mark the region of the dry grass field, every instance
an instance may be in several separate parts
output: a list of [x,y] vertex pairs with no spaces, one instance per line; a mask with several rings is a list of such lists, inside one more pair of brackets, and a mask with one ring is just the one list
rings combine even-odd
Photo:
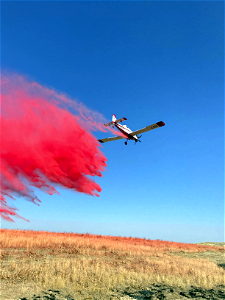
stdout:
[[[190,244],[143,239],[68,233],[58,233],[39,231],[29,231],[1,229],[1,287],[2,292],[1,299],[27,299],[32,295],[45,290],[58,291],[62,291],[62,298],[46,295],[45,299],[164,299],[151,296],[147,298],[146,294],[141,298],[135,297],[135,291],[147,291],[150,285],[179,288],[184,291],[191,287],[212,290],[220,286],[222,290],[224,286],[225,271],[223,267],[224,261],[224,247],[219,246]],[[206,298],[209,299],[225,299],[225,294],[220,298]],[[39,299],[34,297],[28,299]]]

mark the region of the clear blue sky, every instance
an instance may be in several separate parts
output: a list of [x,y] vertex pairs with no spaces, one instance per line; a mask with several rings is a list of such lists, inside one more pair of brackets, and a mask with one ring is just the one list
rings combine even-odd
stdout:
[[[101,2],[53,2],[49,1],[23,2],[11,2],[3,1],[1,5],[1,67],[30,77],[44,85],[66,93],[82,102],[91,109],[98,111],[110,120],[113,113],[119,117],[127,117],[126,125],[134,130],[162,120],[167,126],[143,134],[141,143],[134,146],[131,140],[126,147],[122,140],[104,144],[102,149],[108,160],[107,169],[102,178],[95,178],[102,188],[101,196],[97,198],[63,189],[59,189],[60,195],[49,195],[36,191],[43,203],[39,207],[22,199],[16,199],[15,205],[20,209],[19,213],[30,220],[30,224],[17,218],[14,224],[2,220],[2,228],[8,228],[84,232],[113,235],[131,236],[185,242],[222,241],[224,232],[223,178],[224,174],[223,161],[224,150],[223,144],[224,52],[224,1],[160,2]],[[97,138],[108,137],[108,133],[94,132]]]

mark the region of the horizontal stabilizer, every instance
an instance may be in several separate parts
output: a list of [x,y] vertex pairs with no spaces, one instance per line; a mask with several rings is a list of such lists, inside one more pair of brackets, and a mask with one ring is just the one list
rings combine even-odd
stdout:
[[103,125],[105,126],[109,126],[114,124],[112,121],[110,122]]
[[122,122],[128,119],[124,118],[126,117],[120,119],[113,121],[112,121],[108,123],[104,124],[104,126],[110,126],[114,124],[116,124],[120,122]]
[[115,124],[121,122],[125,121],[126,120],[128,119],[124,117],[125,118],[121,118],[117,120],[114,122]]

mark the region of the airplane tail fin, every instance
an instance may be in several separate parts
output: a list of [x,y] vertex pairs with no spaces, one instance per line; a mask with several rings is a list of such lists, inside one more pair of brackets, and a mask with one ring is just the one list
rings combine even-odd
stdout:
[[103,125],[108,126],[114,125],[113,126],[116,124],[125,120],[127,120],[125,117],[120,119],[117,119],[115,115],[114,113],[112,116],[112,121]]
[[112,117],[112,121],[103,125],[108,126],[109,126],[113,125],[116,120],[117,120],[115,114],[113,114]]
[[114,124],[115,121],[116,123],[116,115],[113,114],[112,118],[112,122],[110,122],[103,125],[107,126],[110,126]]
[[112,122],[114,122],[118,119],[116,119],[116,115],[114,113],[112,116]]

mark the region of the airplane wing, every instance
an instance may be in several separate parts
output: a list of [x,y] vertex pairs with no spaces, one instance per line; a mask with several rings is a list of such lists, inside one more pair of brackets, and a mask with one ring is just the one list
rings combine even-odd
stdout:
[[101,143],[102,143],[118,140],[125,138],[121,136],[114,136],[116,137],[111,137],[103,139],[97,140]]
[[161,121],[159,122],[158,122],[154,124],[150,125],[136,131],[134,131],[131,133],[129,134],[132,136],[146,132],[163,126],[165,125],[165,123]]

